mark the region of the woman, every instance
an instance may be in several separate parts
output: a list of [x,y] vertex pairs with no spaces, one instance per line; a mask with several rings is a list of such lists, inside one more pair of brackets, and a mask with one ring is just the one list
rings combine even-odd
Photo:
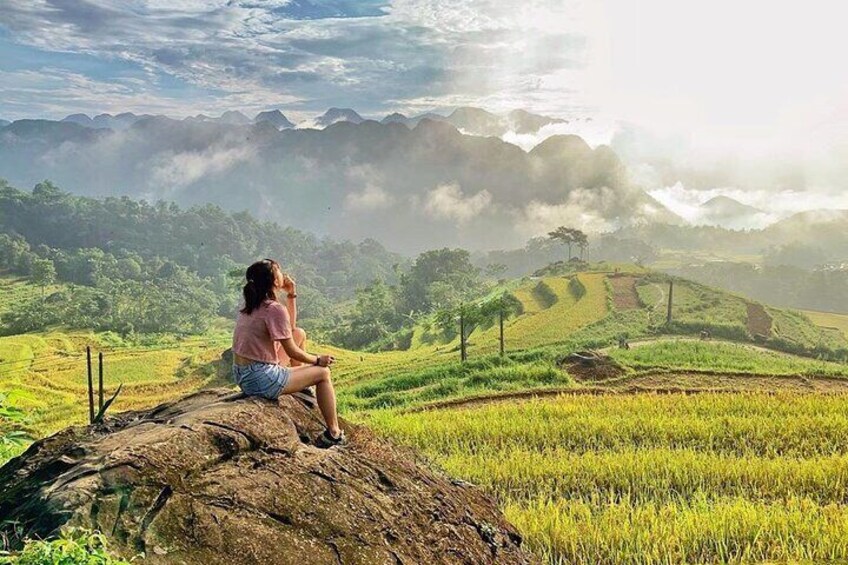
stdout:
[[[318,447],[330,447],[344,443],[345,437],[339,426],[336,410],[336,399],[329,368],[335,360],[331,355],[316,356],[305,352],[298,344],[293,332],[290,312],[296,312],[296,287],[293,279],[283,274],[278,263],[268,258],[251,265],[246,272],[247,282],[243,288],[244,306],[239,313],[233,338],[234,367],[233,372],[234,380],[245,394],[275,400],[282,394],[294,394],[316,385],[318,406],[326,424],[326,430],[315,440]],[[277,298],[280,291],[286,293],[287,307],[280,303]],[[292,364],[291,368],[280,363],[283,351]]]

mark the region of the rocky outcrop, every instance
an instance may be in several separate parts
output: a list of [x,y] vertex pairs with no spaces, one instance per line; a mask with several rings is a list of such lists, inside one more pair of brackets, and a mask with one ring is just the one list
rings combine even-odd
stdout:
[[409,451],[376,438],[365,428],[346,425],[350,445],[321,450],[310,444],[323,428],[319,416],[288,396],[277,403],[238,395],[224,389],[203,391],[146,412],[120,414],[98,426],[72,428],[33,444],[24,454],[0,468],[0,510],[6,535],[48,536],[65,527],[78,526],[98,529],[111,538],[113,547],[126,556],[144,553],[147,562],[199,564],[282,563],[525,563],[531,559],[520,549],[520,537],[482,492],[428,469]]

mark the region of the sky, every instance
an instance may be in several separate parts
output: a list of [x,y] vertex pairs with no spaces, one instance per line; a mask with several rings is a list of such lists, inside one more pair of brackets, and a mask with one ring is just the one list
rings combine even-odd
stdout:
[[[848,68],[842,59],[848,51],[848,36],[843,29],[848,7],[835,0],[520,0],[0,0],[0,118],[11,120],[28,117],[60,118],[71,113],[162,113],[176,117],[238,109],[249,115],[277,107],[295,121],[311,118],[333,106],[354,108],[368,118],[396,111],[411,114],[471,105],[502,113],[517,108],[564,118],[593,118],[580,132],[593,145],[610,142],[622,127],[648,128],[652,136],[643,138],[634,159],[665,154],[683,167],[709,167],[733,157],[752,169],[791,158],[827,171],[809,182],[835,191],[832,180],[846,171],[833,163],[848,161]],[[527,149],[540,140],[532,136],[509,139]],[[541,135],[561,133],[555,125]]]
[[369,116],[397,110],[410,113],[469,104],[501,112],[518,107],[563,117],[582,115],[644,123],[660,129],[689,129],[703,146],[724,147],[729,140],[767,152],[784,143],[787,134],[848,117],[848,72],[839,57],[848,50],[848,35],[841,29],[848,11],[836,0],[713,0],[709,2],[666,0],[391,0],[0,0],[0,117],[7,119],[38,116],[57,118],[72,112],[160,112],[177,116],[237,109],[250,113],[274,107],[296,116],[318,114],[331,106],[352,107]]

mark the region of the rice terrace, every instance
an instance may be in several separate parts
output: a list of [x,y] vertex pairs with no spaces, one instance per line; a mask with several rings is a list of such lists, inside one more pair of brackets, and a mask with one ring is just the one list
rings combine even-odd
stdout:
[[[585,269],[505,282],[521,306],[504,324],[506,355],[497,354],[498,328],[481,325],[468,334],[468,361],[458,362],[459,338],[427,337],[434,327],[415,326],[408,350],[366,353],[333,347],[342,414],[396,441],[414,447],[451,476],[479,485],[492,494],[538,558],[553,563],[593,561],[613,563],[826,561],[848,559],[848,510],[843,505],[848,435],[846,336],[799,313],[755,305],[745,299],[681,279],[674,282],[671,325],[664,318],[668,278],[640,268],[600,264]],[[226,382],[218,368],[227,337],[213,330],[205,337],[129,347],[110,335],[58,330],[2,337],[4,408],[23,414],[19,429],[36,438],[85,420],[85,386],[82,369],[83,344],[95,343],[107,352],[108,393],[121,381],[126,391],[116,400],[115,411],[147,407],[202,387]],[[8,441],[4,454],[7,459],[24,448]],[[694,328],[710,330],[710,340],[690,333]],[[773,323],[763,336],[762,311]],[[578,351],[595,351],[595,356],[573,357]]]
[[530,565],[619,565],[848,563],[848,139],[847,4],[829,0],[672,2],[657,0],[175,0],[0,0],[0,565]]

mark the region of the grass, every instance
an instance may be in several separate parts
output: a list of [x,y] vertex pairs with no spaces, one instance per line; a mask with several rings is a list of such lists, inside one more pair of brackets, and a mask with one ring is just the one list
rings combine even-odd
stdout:
[[[746,336],[747,303],[738,297],[684,281],[675,283],[674,313],[679,325],[664,330],[666,286],[660,277],[636,272],[639,299],[651,308],[612,311],[609,284],[603,271],[524,279],[513,288],[525,311],[505,324],[507,356],[497,356],[497,327],[478,328],[471,334],[468,363],[459,363],[458,340],[440,340],[422,324],[415,329],[410,350],[372,353],[309,345],[334,354],[339,406],[347,418],[368,424],[380,433],[417,448],[452,475],[480,484],[490,491],[536,553],[548,562],[648,563],[848,560],[848,514],[844,502],[848,481],[848,406],[840,396],[743,394],[562,396],[545,400],[503,402],[470,408],[414,412],[404,410],[434,402],[496,393],[580,387],[555,362],[574,349],[611,346],[621,334],[633,339],[677,330],[691,335],[704,326]],[[106,350],[107,393],[125,382],[114,411],[146,408],[210,385],[228,384],[212,364],[229,344],[229,325],[222,325],[208,335],[181,340],[169,335],[129,341],[113,334],[56,331],[0,338],[0,390],[8,392],[7,401],[27,414],[20,427],[35,437],[87,421],[84,346]],[[610,350],[613,357],[632,372],[660,370],[672,373],[707,369],[719,373],[848,377],[848,366],[766,350],[749,344],[679,340],[639,344],[628,350]],[[809,350],[838,330],[823,331],[804,315],[768,308],[776,339],[791,339]],[[8,446],[12,456],[21,447]],[[829,344],[845,343],[843,336]]]
[[[0,276],[0,315],[13,310],[17,307],[25,303],[42,296],[42,291],[41,287],[31,284],[26,277],[8,276]],[[61,289],[63,285],[54,285],[45,286],[44,293],[48,295]]]
[[811,311],[803,311],[802,313],[815,324],[820,327],[839,331],[848,340],[848,314]]
[[629,350],[614,349],[610,351],[610,355],[622,364],[637,369],[662,368],[668,370],[702,370],[706,369],[719,373],[748,373],[768,375],[800,375],[809,376],[848,377],[848,365],[808,358],[804,358],[779,352],[756,349],[751,345],[722,342],[703,342],[686,340],[639,344]]
[[719,394],[658,396],[648,395],[562,397],[541,401],[493,404],[475,408],[412,413],[377,411],[367,421],[380,432],[419,449],[454,476],[478,483],[496,495],[507,515],[525,537],[530,548],[550,563],[586,562],[607,563],[734,562],[848,560],[848,510],[843,504],[848,478],[848,410],[842,398],[810,395]]
[[[210,365],[226,346],[228,336],[207,336],[203,339],[192,338],[181,343],[139,347],[103,348],[95,334],[56,332],[0,337],[0,390],[6,391],[8,404],[24,411],[28,416],[20,428],[34,437],[40,437],[71,425],[85,423],[87,419],[87,396],[85,346],[91,344],[95,352],[104,351],[105,390],[108,397],[122,382],[124,386],[111,410],[116,412],[146,408],[220,381]],[[97,359],[93,361],[96,380]]]

